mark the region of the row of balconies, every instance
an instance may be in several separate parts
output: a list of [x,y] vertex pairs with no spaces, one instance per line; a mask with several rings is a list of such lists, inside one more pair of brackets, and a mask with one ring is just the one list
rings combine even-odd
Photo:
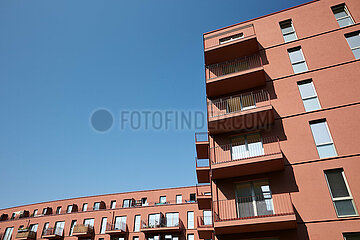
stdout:
[[[274,112],[269,92],[265,89],[266,81],[266,75],[263,65],[265,55],[260,53],[258,43],[253,25],[237,26],[204,35],[204,45],[208,122],[208,133],[196,133],[195,138],[197,155],[196,160],[196,170],[198,183],[214,183],[218,180],[272,172],[284,169],[284,159],[278,138],[266,130],[266,136],[262,136],[264,127],[269,127],[274,121]],[[211,238],[211,234],[228,234],[267,231],[296,228],[296,219],[290,195],[289,193],[276,194],[269,193],[258,196],[236,197],[232,198],[228,196],[224,199],[218,199],[219,195],[212,196],[212,186],[216,191],[217,185],[197,185],[197,196],[199,209],[210,209],[213,215],[210,221],[203,217],[198,219],[198,231],[200,238]],[[231,140],[226,138],[231,135]]]

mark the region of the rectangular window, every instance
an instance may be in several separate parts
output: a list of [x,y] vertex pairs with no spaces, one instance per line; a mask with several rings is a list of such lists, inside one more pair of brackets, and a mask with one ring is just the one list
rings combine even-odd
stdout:
[[149,214],[148,225],[149,228],[155,228],[159,226],[160,224],[160,213],[156,213],[158,214]]
[[93,208],[94,212],[95,211],[100,209],[100,202],[95,202]]
[[312,80],[306,80],[304,81],[298,82],[298,86],[300,93],[304,106],[306,112],[317,110],[321,108]]
[[244,159],[246,158],[265,155],[264,154],[264,150],[261,135],[258,133],[254,133],[256,134],[251,134],[238,136],[231,139],[231,154],[232,160]]
[[82,209],[83,212],[87,211],[88,203],[84,203]]
[[343,233],[344,240],[360,240],[360,234],[359,232],[357,233]]
[[105,217],[103,217],[101,223],[100,234],[105,234],[107,222],[107,218]]
[[326,178],[330,192],[336,212],[338,217],[357,216],[357,213],[354,204],[350,189],[346,180],[343,169],[333,169],[331,170],[326,170],[325,173]]
[[48,230],[49,226],[49,222],[46,222],[44,225],[42,235],[43,237],[43,235],[47,235]]
[[142,206],[148,206],[148,202],[146,197],[145,197],[141,199],[142,203]]
[[38,226],[38,224],[31,224],[29,228],[30,228],[30,231],[35,232],[37,232]]
[[289,56],[293,69],[294,73],[299,73],[303,72],[308,71],[308,67],[307,67],[306,63],[301,47],[295,47],[297,48],[288,49],[288,52]]
[[12,213],[11,218],[12,219],[14,219],[16,215],[16,213]]
[[139,232],[140,230],[141,219],[141,215],[135,215],[134,224],[134,232]]
[[63,236],[63,232],[65,223],[64,221],[58,221],[60,222],[56,222],[55,225],[55,232],[54,230],[55,235],[62,236]]
[[320,120],[312,121],[310,122],[310,126],[312,133],[316,146],[319,156],[319,158],[324,158],[337,156],[333,141],[330,134],[325,118]]
[[212,214],[211,210],[204,210],[203,213],[203,219],[204,225],[212,225]]
[[182,195],[176,195],[176,202],[177,204],[181,204],[182,202]]
[[38,209],[35,209],[33,213],[33,216],[37,216],[38,212]]
[[354,24],[354,22],[345,4],[341,4],[331,7],[331,8],[336,19],[340,27],[343,27],[348,26]]
[[247,182],[237,184],[235,189],[236,197],[236,203],[238,218],[250,217],[257,216],[272,215],[274,214],[274,210],[272,198],[272,195],[269,184],[267,180],[261,180],[257,181]]
[[94,219],[93,218],[91,219],[84,219],[84,224],[85,226],[89,226],[93,227],[94,225]]
[[240,34],[237,34],[227,37],[220,39],[219,40],[219,44],[223,44],[233,41],[243,38],[244,38],[244,34],[242,33],[238,33]]
[[292,21],[291,19],[287,20],[286,20],[279,23],[283,36],[285,42],[288,42],[292,41],[297,40],[297,38],[295,30],[293,26]]
[[67,209],[67,213],[71,213],[73,208],[73,205],[68,205]]
[[115,209],[116,207],[116,201],[114,200],[112,201],[111,202],[111,209]]
[[351,33],[345,35],[347,41],[356,59],[360,59],[360,31]]
[[179,213],[177,212],[175,213],[166,213],[166,223],[167,227],[175,227],[179,226]]
[[12,227],[8,227],[7,229],[6,227],[5,233],[3,239],[4,240],[11,240],[12,235],[13,231],[14,228]]
[[187,228],[190,229],[194,229],[194,213],[193,211],[189,211],[188,213],[187,211]]
[[139,240],[139,237],[138,236],[134,236],[133,239],[134,240]]
[[44,207],[42,214],[45,215],[47,214],[47,210],[49,209],[45,208]]
[[77,222],[76,220],[72,220],[70,228],[69,236],[72,236],[74,228]]
[[130,205],[131,203],[131,199],[124,199],[123,202],[123,208],[128,208],[132,205]]
[[194,240],[194,234],[188,234],[187,236],[187,240]]
[[60,214],[61,212],[61,206],[59,206],[58,208],[57,206],[56,214]]
[[160,199],[160,201],[159,201],[161,204],[165,204],[166,202],[166,196],[161,196]]
[[115,217],[115,229],[117,229],[121,230],[126,231],[126,218],[128,217],[124,216],[117,216],[119,217]]
[[195,193],[191,193],[190,196],[190,202],[196,202],[196,194]]

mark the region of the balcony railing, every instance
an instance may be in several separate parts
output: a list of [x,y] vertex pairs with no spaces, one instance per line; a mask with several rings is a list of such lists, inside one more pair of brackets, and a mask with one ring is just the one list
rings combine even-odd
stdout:
[[257,68],[262,66],[262,60],[259,54],[255,54],[253,55],[244,57],[228,61],[210,65],[206,66],[206,75],[208,80],[230,74],[243,72],[249,70]]
[[121,223],[110,224],[112,223],[107,223],[106,231],[121,231],[125,232],[126,230],[126,223],[124,222],[119,222]]
[[200,228],[202,227],[205,228],[203,227],[207,228],[212,226],[212,216],[198,216],[198,227]]
[[55,228],[48,228],[44,230],[42,235],[45,236],[53,236],[57,237],[55,236],[59,237],[63,236],[63,233],[64,229],[59,227]]
[[209,102],[209,118],[221,116],[233,113],[246,111],[252,109],[257,108],[262,106],[266,106],[270,105],[270,99],[269,94],[265,89],[260,91],[255,91],[247,93],[235,95],[225,98],[216,99]]
[[197,132],[199,133],[195,133],[195,141],[196,143],[203,142],[208,142],[208,133],[206,132]]
[[269,193],[264,195],[244,197],[240,197],[230,200],[224,200],[214,201],[215,221],[221,221],[236,220],[256,218],[262,218],[274,216],[290,215],[294,214],[294,210],[291,201],[290,194],[276,194],[272,195]]
[[90,225],[82,224],[76,224],[73,231],[73,235],[92,235],[94,231],[94,227]]
[[32,231],[29,229],[19,229],[16,236],[17,239],[35,239],[36,237],[36,232]]
[[238,161],[244,159],[254,158],[257,157],[277,154],[281,153],[280,143],[277,137],[273,136],[269,137],[263,137],[260,142],[258,138],[252,139],[248,138],[246,143],[244,142],[240,142],[224,145],[217,146],[210,149],[210,154],[212,157],[212,164],[219,164],[234,161]]
[[209,184],[197,184],[196,187],[196,195],[199,196],[207,196],[211,197],[211,189]]
[[159,221],[153,221],[148,223],[144,221],[142,221],[142,229],[146,229],[163,228],[183,228],[183,224],[181,220],[182,219],[167,219],[166,217],[162,217]]

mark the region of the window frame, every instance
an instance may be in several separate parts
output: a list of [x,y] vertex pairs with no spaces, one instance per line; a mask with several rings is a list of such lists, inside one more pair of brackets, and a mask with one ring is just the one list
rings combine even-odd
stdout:
[[245,38],[244,33],[242,32],[237,34],[236,34],[226,37],[219,39],[219,45],[225,44],[231,42],[241,39]]
[[[141,228],[141,215],[137,214],[139,215],[135,215],[134,218],[134,230],[132,231],[136,232],[140,232]],[[138,223],[137,221],[138,218]]]
[[72,236],[73,235],[73,231],[77,223],[77,220],[72,220],[71,223],[69,232],[69,236]]
[[[83,203],[82,208],[82,212],[86,212],[88,208],[88,203]],[[84,210],[84,208],[85,208],[85,209]]]
[[[349,217],[359,216],[358,213],[353,197],[349,186],[343,168],[338,168],[334,169],[330,169],[324,170],[324,173],[326,181],[329,191],[331,199],[332,200],[335,211],[338,218]],[[349,194],[349,196],[347,197],[338,197],[334,199],[330,186],[327,176],[326,172],[335,171],[337,170],[341,171],[341,174],[345,184],[347,190]],[[340,216],[336,207],[335,204],[336,201],[342,201],[344,200],[351,200],[353,206],[355,211],[355,214],[353,215],[344,215]]]
[[61,214],[61,211],[62,207],[60,206],[58,206],[56,210],[56,214]]
[[[290,62],[292,66],[294,74],[304,73],[305,72],[309,71],[309,69],[306,61],[305,56],[302,50],[302,47],[300,46],[296,46],[298,47],[295,47],[287,49],[288,54]],[[303,60],[298,61],[296,62],[292,62],[290,55],[290,52],[294,52],[296,51],[299,50],[302,56]],[[304,71],[299,72],[295,72],[294,65],[298,65],[301,64],[304,63],[306,67],[306,70]]]
[[[302,80],[297,82],[298,89],[299,91],[300,97],[302,100],[305,111],[305,112],[309,112],[319,110],[321,109],[321,105],[316,89],[312,79],[308,79],[306,80]],[[310,83],[315,93],[315,95],[313,96],[303,98],[301,92],[300,85],[304,84],[308,84],[306,83]],[[307,111],[305,105],[304,101],[308,100],[312,100],[310,99],[317,99],[320,108],[319,109],[311,110]]]
[[[315,120],[309,121],[310,130],[313,137],[313,139],[316,149],[317,149],[319,158],[322,159],[331,158],[331,157],[327,157],[321,158],[319,152],[318,147],[324,146],[333,145],[334,151],[336,155],[332,157],[337,157],[338,155],[335,145],[334,141],[333,140],[332,135],[328,126],[327,121],[326,119],[317,119],[319,120]],[[332,142],[320,143],[322,144],[317,144],[315,140],[315,136],[311,128],[312,123],[313,124],[324,122],[327,132],[331,141]]]
[[115,209],[116,207],[116,200],[112,200],[110,203],[110,209]]
[[[347,27],[345,26],[341,27],[339,23],[339,19],[340,20],[348,18],[351,20],[352,24],[346,26],[350,26],[355,24],[355,22],[351,15],[351,14],[347,7],[345,3],[342,3],[331,7],[332,12],[335,18],[335,19],[339,25],[340,28]],[[342,7],[344,11],[344,12],[348,15],[340,18],[336,18],[334,11],[334,9],[338,8],[341,7]]]
[[107,221],[107,217],[102,217],[101,220],[100,229],[99,234],[104,234],[106,233]]
[[356,58],[355,53],[354,55],[354,50],[356,50],[360,49],[360,43],[359,46],[353,47],[350,46],[348,39],[350,37],[358,35],[360,39],[360,31],[355,31],[353,32],[352,32],[344,34],[344,35],[349,47],[353,54],[355,58],[356,59],[360,59],[358,58]]
[[67,208],[66,213],[72,213],[73,209],[73,205],[68,205]]
[[[194,211],[187,211],[187,229],[195,229],[195,216]],[[189,217],[189,214],[192,214],[192,217]],[[192,223],[192,225],[190,224],[188,223]]]
[[[288,20],[284,20],[280,22],[279,23],[280,29],[285,43],[290,42],[292,42],[298,40],[298,39],[294,25],[292,19],[286,19]],[[283,30],[282,25],[288,22],[289,20],[291,25],[292,31],[288,33],[286,33],[284,34],[282,30]],[[292,35],[290,34],[294,34],[295,35],[295,39],[294,40],[286,41],[285,36]]]

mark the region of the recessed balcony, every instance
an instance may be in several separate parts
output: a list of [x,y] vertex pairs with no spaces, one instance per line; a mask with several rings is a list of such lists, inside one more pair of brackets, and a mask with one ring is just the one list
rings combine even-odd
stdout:
[[265,72],[263,67],[262,60],[260,54],[254,54],[254,55],[243,57],[228,61],[206,66],[206,89],[208,97],[214,97],[233,93],[253,88],[260,87],[265,85]]
[[36,239],[36,232],[32,231],[29,229],[19,229],[16,235],[16,239],[22,240],[35,239]]
[[73,236],[75,236],[79,238],[88,238],[92,237],[94,233],[94,229],[93,226],[89,225],[88,225],[79,224],[75,225],[73,232]]
[[236,26],[205,34],[204,35],[204,48],[205,64],[208,65],[236,58],[243,56],[249,55],[258,51],[259,49],[259,45],[256,36],[253,24],[248,24],[241,26]]
[[208,106],[208,112],[209,116],[208,121],[208,126],[210,134],[216,134],[238,130],[251,129],[268,125],[274,122],[274,111],[270,101],[269,93],[264,90],[260,90],[231,96],[229,97],[212,100],[209,101]]
[[211,193],[211,187],[208,183],[207,185],[196,185],[196,195],[199,209],[201,210],[204,209],[210,209],[211,207],[212,196]]
[[284,194],[279,194],[243,197],[229,200],[220,200],[214,202],[215,219],[214,226],[216,234],[229,234],[250,232],[271,231],[275,230],[292,229],[296,228],[296,218],[289,192]]
[[212,216],[198,216],[198,222],[197,229],[199,236],[199,238],[204,239],[212,239],[212,236],[214,231],[214,227],[212,223]]
[[120,222],[118,223],[112,224],[108,223],[106,228],[106,232],[104,233],[114,236],[121,235],[125,235],[127,227],[125,222]]
[[46,228],[48,229],[44,230],[42,237],[43,238],[51,240],[55,239],[59,239],[63,238],[63,228]]
[[209,158],[209,146],[208,133],[206,132],[202,132],[200,133],[195,133],[195,141],[197,154],[197,158],[200,159],[205,159]]
[[269,137],[261,137],[260,134],[250,134],[252,135],[238,136],[231,144],[221,145],[210,148],[212,176],[213,179],[221,179],[269,172],[278,171],[284,168],[283,156],[278,138],[273,136]]
[[196,172],[198,183],[209,183],[210,181],[210,164],[209,159],[201,159],[195,158],[196,166]]

